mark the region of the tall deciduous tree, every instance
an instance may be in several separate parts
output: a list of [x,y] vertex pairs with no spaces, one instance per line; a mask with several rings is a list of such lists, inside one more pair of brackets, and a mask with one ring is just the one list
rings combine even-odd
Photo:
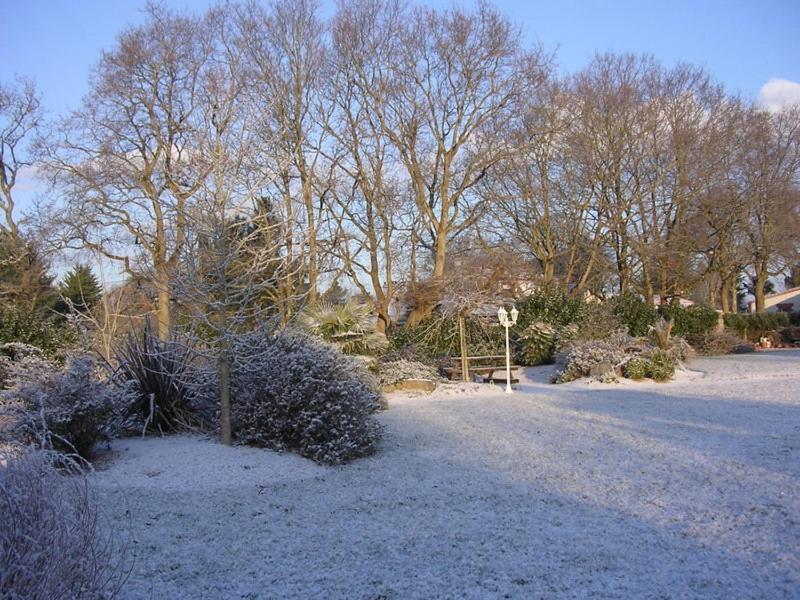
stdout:
[[172,13],[150,6],[146,23],[123,32],[114,49],[104,54],[93,74],[90,91],[81,107],[60,122],[46,147],[45,164],[64,193],[67,205],[58,212],[66,244],[96,251],[116,261],[124,271],[135,277],[145,276],[156,288],[158,336],[167,338],[171,324],[172,279],[187,232],[186,213],[192,199],[203,184],[210,168],[197,149],[198,120],[206,98],[203,90],[213,48],[207,20]]
[[331,188],[329,203],[340,225],[337,248],[343,270],[364,296],[373,297],[378,318],[377,329],[385,334],[391,322],[390,305],[397,292],[396,267],[400,257],[399,241],[409,216],[409,207],[401,191],[402,185],[396,172],[397,162],[388,136],[381,126],[380,117],[385,106],[375,105],[383,96],[374,94],[374,85],[385,85],[384,71],[392,59],[393,38],[399,25],[399,5],[390,2],[370,1],[341,6],[333,25],[332,79],[328,92],[332,108],[327,124],[331,140],[329,155],[338,176],[337,184]]
[[757,312],[765,310],[765,290],[769,277],[781,273],[796,260],[798,249],[797,232],[800,228],[800,105],[789,109],[774,113],[753,109],[747,117],[747,151],[743,157],[742,172],[743,183],[746,199],[746,219],[745,232],[750,262],[753,274],[753,290]]
[[41,100],[32,81],[25,79],[18,79],[13,85],[0,84],[0,208],[4,222],[0,222],[0,230],[16,238],[20,236],[19,226],[15,212],[16,204],[14,198],[13,189],[23,169],[31,167],[34,161],[28,151],[32,136],[37,132],[42,116]]
[[[392,54],[379,72],[381,76],[364,89],[376,110],[383,131],[389,139],[404,170],[432,255],[432,277],[441,278],[445,271],[448,243],[455,237],[478,223],[484,208],[474,191],[477,185],[495,165],[514,150],[505,132],[518,115],[519,102],[542,80],[535,73],[544,74],[542,54],[538,52],[523,52],[518,34],[508,18],[481,2],[473,12],[454,8],[442,11],[419,7],[397,17],[401,22],[391,40]],[[423,315],[412,314],[412,322]]]
[[286,247],[292,261],[296,255],[304,261],[306,282],[298,281],[298,273],[285,275],[286,318],[294,311],[291,300],[299,289],[306,288],[308,304],[317,303],[318,283],[324,251],[320,246],[320,235],[324,225],[324,204],[321,200],[328,187],[321,151],[325,143],[326,131],[322,125],[326,106],[322,101],[322,91],[326,83],[326,57],[328,50],[325,39],[325,26],[319,16],[319,7],[316,0],[278,0],[266,9],[254,4],[249,5],[242,22],[244,32],[244,49],[252,66],[250,91],[259,99],[265,111],[264,131],[274,152],[273,158],[282,168],[272,187],[281,202],[286,223]]

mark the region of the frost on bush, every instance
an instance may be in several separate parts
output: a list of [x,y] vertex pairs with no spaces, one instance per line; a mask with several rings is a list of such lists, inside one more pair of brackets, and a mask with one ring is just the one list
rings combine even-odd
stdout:
[[670,355],[668,351],[660,348],[655,348],[649,354],[646,359],[646,375],[655,381],[662,382],[671,379],[675,371],[675,361]]
[[608,341],[595,340],[574,343],[569,351],[559,356],[557,362],[560,368],[553,377],[553,383],[564,383],[588,376],[600,371],[602,375],[612,370],[616,371],[621,368],[628,356],[623,348],[618,345]]
[[96,504],[91,499],[85,478],[82,474],[63,475],[52,466],[57,459],[46,452],[31,452],[22,456],[10,459],[5,467],[0,467],[0,597],[11,599],[99,598],[112,597],[119,592],[129,570],[126,549],[100,526]]
[[556,327],[543,321],[534,321],[519,335],[520,357],[523,363],[532,366],[552,362],[555,348],[557,331]]
[[375,368],[380,385],[385,386],[395,384],[401,381],[411,379],[422,379],[434,381],[438,381],[442,379],[439,374],[437,369],[433,366],[419,362],[407,360],[393,360],[395,361],[383,362],[378,363]]
[[732,354],[746,342],[741,337],[733,331],[725,329],[721,331],[714,330],[701,334],[688,336],[687,341],[697,353],[704,356],[723,355]]
[[620,331],[624,331],[627,336],[628,328],[622,320],[614,311],[614,306],[611,302],[605,301],[593,301],[587,303],[579,318],[575,323],[578,335],[578,339],[585,340],[604,340]]
[[682,337],[672,337],[666,352],[674,364],[685,364],[695,353],[695,352],[691,345]]
[[0,390],[6,389],[12,385],[11,380],[15,366],[26,359],[33,359],[44,360],[44,353],[40,348],[31,345],[18,342],[9,342],[0,345]]
[[643,379],[647,376],[648,362],[645,358],[639,357],[633,357],[624,364],[623,371],[624,377],[634,380],[639,380]]
[[133,397],[129,390],[115,386],[108,380],[101,377],[96,359],[89,355],[76,355],[69,359],[63,371],[59,371],[54,364],[35,356],[27,356],[12,366],[10,381],[13,385],[2,394],[0,405],[0,420],[5,426],[4,435],[34,446],[89,458],[93,446],[98,442],[112,438],[122,424]]
[[292,450],[319,463],[340,464],[375,451],[380,434],[379,425],[371,415],[378,407],[374,380],[361,363],[343,354],[337,349],[306,335],[286,331],[275,335],[268,333],[254,333],[234,338],[232,346],[232,424],[234,437],[241,443],[281,450]]

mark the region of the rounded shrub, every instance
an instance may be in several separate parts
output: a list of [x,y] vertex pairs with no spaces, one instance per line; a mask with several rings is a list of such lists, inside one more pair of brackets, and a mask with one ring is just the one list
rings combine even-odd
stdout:
[[733,354],[745,341],[733,331],[729,329],[725,329],[721,331],[713,330],[701,335],[689,336],[686,340],[697,353],[704,356],[721,355]]
[[76,454],[83,458],[90,458],[93,445],[115,436],[136,396],[126,387],[117,387],[107,379],[99,376],[97,362],[91,355],[75,355],[68,360],[63,371],[45,360],[34,357],[25,357],[12,368],[12,387],[4,393],[0,412],[13,427],[9,436],[44,449],[53,449],[66,454]]
[[606,340],[614,336],[621,330],[625,330],[625,325],[615,312],[613,304],[608,301],[593,300],[586,302],[580,316],[574,324],[577,334],[577,338],[583,340]]
[[560,290],[554,290],[548,291],[541,289],[519,300],[515,304],[519,312],[518,325],[519,330],[524,330],[530,324],[536,321],[542,321],[558,327],[564,326],[577,321],[585,308],[585,303],[581,297],[572,297]]
[[371,453],[376,449],[381,429],[372,415],[379,407],[375,381],[361,362],[310,336],[291,331],[276,333],[260,332],[238,336],[232,343],[231,389],[232,393],[231,412],[233,436],[240,443],[279,450],[294,451],[317,462],[328,464],[340,464]]
[[647,358],[646,369],[646,375],[655,381],[660,382],[667,381],[672,378],[675,372],[675,363],[668,351],[657,348],[652,350]]
[[626,356],[625,351],[617,344],[608,341],[595,340],[574,343],[568,353],[559,356],[560,369],[553,375],[552,383],[564,383],[597,373],[605,374],[617,370],[620,365],[624,363]]
[[421,379],[433,381],[439,381],[441,378],[436,367],[421,362],[399,359],[401,360],[381,361],[377,362],[371,370],[375,373],[381,386],[391,385],[407,379]]
[[531,366],[548,363],[552,362],[556,339],[556,329],[554,326],[542,321],[535,321],[529,325],[519,336],[519,355],[522,363]]
[[648,366],[648,360],[638,357],[634,357],[625,364],[623,368],[623,373],[626,378],[634,380],[639,380],[643,379],[647,376]]

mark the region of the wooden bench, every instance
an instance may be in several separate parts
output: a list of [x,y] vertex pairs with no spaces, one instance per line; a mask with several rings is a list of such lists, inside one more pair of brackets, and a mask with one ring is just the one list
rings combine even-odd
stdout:
[[[506,383],[506,368],[504,355],[491,355],[489,356],[476,356],[466,357],[468,362],[468,377],[471,381],[476,376],[480,376],[483,383]],[[450,380],[460,380],[462,375],[461,357],[449,357],[453,362],[454,366],[442,369]],[[516,371],[521,367],[512,364],[511,369],[511,384],[519,382]],[[474,362],[479,363],[491,362],[493,364],[469,364]],[[502,360],[502,364],[498,363]]]

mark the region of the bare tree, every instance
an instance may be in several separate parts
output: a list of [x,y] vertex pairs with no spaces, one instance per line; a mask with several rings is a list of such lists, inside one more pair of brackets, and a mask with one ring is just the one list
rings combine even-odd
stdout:
[[390,142],[380,123],[381,108],[374,104],[377,99],[369,92],[391,57],[386,55],[396,24],[398,5],[385,5],[395,12],[383,12],[383,2],[366,2],[359,5],[342,5],[333,24],[333,73],[329,92],[332,109],[326,124],[332,141],[329,159],[334,164],[339,181],[330,191],[330,206],[341,226],[337,233],[337,248],[342,270],[364,295],[373,297],[378,318],[377,330],[385,334],[391,322],[390,306],[397,293],[395,266],[401,254],[399,241],[407,227],[408,207],[401,190],[403,184],[396,173],[396,158],[393,154]]
[[166,338],[171,325],[171,281],[187,233],[186,212],[192,198],[203,184],[210,168],[197,150],[196,132],[198,115],[205,99],[202,92],[212,51],[207,20],[167,12],[150,5],[146,24],[126,30],[119,38],[115,49],[105,54],[95,70],[90,91],[81,107],[59,123],[45,148],[45,165],[64,195],[67,203],[57,211],[65,245],[96,251],[117,262],[121,270],[134,277],[146,277],[157,289],[157,316],[159,337]]
[[[745,113],[740,103],[734,99],[725,98],[704,127],[702,137],[699,141],[701,158],[703,183],[697,187],[696,197],[687,225],[687,234],[692,239],[691,248],[702,260],[704,269],[703,278],[714,300],[719,297],[718,306],[725,312],[735,312],[737,308],[737,285],[739,276],[747,262],[747,255],[743,242],[743,225],[746,220],[745,199],[739,176],[740,155],[746,146],[746,132],[743,126]],[[691,185],[696,185],[696,181],[690,180]]]
[[258,104],[253,97],[245,94],[249,67],[241,25],[222,8],[210,12],[208,19],[216,46],[207,70],[202,102],[198,115],[197,150],[207,160],[208,174],[197,190],[193,204],[185,214],[189,233],[181,249],[180,272],[175,275],[175,295],[191,316],[191,326],[213,351],[216,360],[221,412],[221,439],[224,444],[231,444],[231,337],[244,330],[252,330],[280,313],[280,305],[269,301],[285,276],[296,277],[290,257],[283,252],[283,224],[263,203],[262,192],[286,166],[276,161],[270,170],[264,168],[263,157],[272,153],[281,140],[269,140],[260,127],[269,108]]
[[747,115],[747,151],[743,157],[742,180],[746,197],[746,238],[753,275],[754,293],[757,312],[765,310],[765,288],[768,278],[782,272],[797,259],[797,232],[800,228],[800,105],[795,107],[775,113],[754,109]]
[[597,216],[597,197],[591,185],[585,186],[576,165],[572,129],[576,111],[574,96],[562,82],[551,80],[536,93],[528,96],[520,124],[508,134],[520,138],[516,145],[521,149],[499,165],[484,187],[487,200],[495,205],[500,238],[505,239],[503,232],[510,232],[520,248],[537,263],[541,274],[541,284],[546,289],[557,287],[577,293],[584,289],[597,265],[604,241],[604,233]]
[[703,274],[703,267],[695,258],[697,247],[689,224],[699,208],[699,201],[715,184],[715,177],[726,149],[720,143],[719,131],[725,128],[728,115],[728,103],[720,87],[701,69],[681,63],[668,70],[657,64],[651,68],[643,84],[643,150],[645,159],[641,164],[638,176],[643,184],[643,193],[636,196],[634,205],[635,215],[632,225],[640,269],[640,286],[645,297],[651,300],[657,290],[662,302],[685,294]]
[[521,50],[518,33],[507,18],[485,4],[481,4],[472,12],[456,9],[441,11],[418,7],[406,13],[391,1],[377,3],[368,1],[354,10],[378,10],[393,17],[387,25],[393,34],[386,37],[387,48],[379,54],[389,59],[376,73],[380,76],[356,79],[376,112],[381,128],[390,141],[405,171],[433,259],[432,274],[438,278],[444,274],[448,241],[478,223],[484,208],[473,191],[489,170],[513,150],[504,132],[515,117],[518,103],[538,80],[530,74],[542,71],[543,58],[540,52],[525,53]]
[[576,123],[575,153],[587,185],[598,198],[598,212],[607,231],[608,241],[616,268],[617,286],[620,293],[624,295],[631,289],[637,257],[633,246],[632,225],[636,217],[636,206],[645,192],[642,171],[647,154],[643,145],[646,116],[642,101],[644,81],[653,68],[653,59],[631,55],[602,54],[595,57],[590,66],[575,77],[574,89],[579,105]]
[[0,223],[0,231],[10,234],[13,238],[19,238],[19,227],[14,213],[16,205],[14,200],[13,189],[21,172],[33,165],[33,160],[28,151],[32,136],[37,132],[42,116],[41,100],[32,81],[20,78],[12,85],[0,85],[0,195],[0,209],[3,213],[4,223]]
[[[321,198],[329,187],[320,162],[326,131],[323,126],[325,106],[320,99],[326,76],[325,68],[327,51],[324,35],[325,27],[318,15],[319,7],[316,0],[278,0],[270,5],[269,10],[254,4],[249,5],[242,19],[244,47],[252,66],[251,92],[260,98],[265,110],[265,134],[279,142],[271,146],[282,169],[272,186],[281,201],[286,222],[286,247],[292,261],[297,254],[305,263],[306,285],[302,285],[297,276],[286,273],[285,298],[292,299],[301,287],[308,287],[307,302],[312,305],[317,302],[320,265],[323,259],[319,238],[324,207]],[[289,302],[284,309],[286,319],[295,311]]]

